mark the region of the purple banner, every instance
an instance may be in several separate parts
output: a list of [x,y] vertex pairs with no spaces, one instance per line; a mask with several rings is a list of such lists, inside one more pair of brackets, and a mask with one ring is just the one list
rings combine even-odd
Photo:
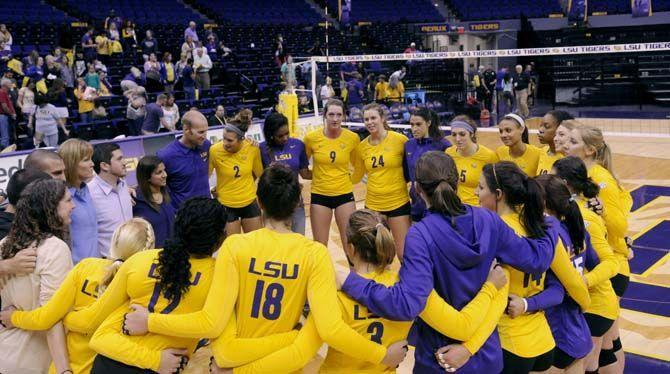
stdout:
[[632,13],[633,17],[647,17],[651,15],[652,9],[651,0],[631,0]]
[[588,0],[570,0],[568,6],[568,20],[572,22],[582,22],[587,20],[588,14]]

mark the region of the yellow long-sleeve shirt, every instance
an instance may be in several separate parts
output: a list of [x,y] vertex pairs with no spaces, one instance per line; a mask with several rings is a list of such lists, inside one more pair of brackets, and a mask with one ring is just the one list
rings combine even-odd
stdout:
[[307,134],[303,140],[305,144],[306,153],[308,158],[313,157],[313,176],[311,189],[312,193],[328,196],[336,196],[351,193],[353,189],[350,169],[352,165],[357,173],[363,166],[356,160],[360,160],[357,147],[360,142],[358,135],[344,128],[338,138],[332,139],[325,136],[321,127]]
[[[358,153],[362,159],[368,177],[366,195],[366,206],[370,209],[381,212],[394,210],[409,202],[408,188],[404,176],[403,166],[404,146],[408,139],[407,137],[394,131],[388,130],[387,135],[378,145],[371,145],[369,136],[358,144]],[[358,182],[354,176],[353,183]]]
[[337,303],[334,270],[327,248],[320,244],[295,233],[280,233],[265,229],[244,234],[230,236],[219,250],[214,280],[205,304],[199,312],[183,315],[151,314],[148,321],[149,330],[155,333],[187,337],[210,338],[220,336],[234,309],[237,317],[237,334],[241,337],[258,337],[291,331],[296,324],[307,300],[314,315],[318,333],[329,345],[358,359],[380,364],[386,354],[386,347],[365,338],[344,323]]
[[472,156],[466,157],[461,156],[457,151],[457,147],[455,145],[446,149],[446,153],[454,159],[458,172],[459,178],[458,183],[457,194],[463,203],[475,206],[479,206],[479,200],[475,193],[484,165],[497,162],[498,158],[495,152],[482,145],[478,145],[478,149]]
[[244,140],[239,152],[231,153],[225,150],[222,141],[211,146],[209,153],[209,171],[215,170],[217,179],[216,189],[219,202],[225,206],[235,208],[240,208],[250,205],[256,198],[256,185],[253,179],[261,176],[263,169],[259,148]]
[[[524,314],[513,319],[506,315],[501,316],[499,330],[502,348],[521,357],[535,357],[547,352],[555,346],[552,334],[543,311],[539,311],[534,313]],[[587,287],[581,280],[581,276],[572,265],[568,253],[560,240],[554,251],[554,257],[550,267],[571,297],[585,310],[590,304],[590,297]],[[544,290],[544,283],[545,273],[539,274],[526,274],[510,267],[506,267],[510,272],[510,287],[509,292],[523,298],[529,297],[537,294]],[[500,216],[502,220],[519,235],[527,236],[527,232],[522,225],[518,214],[512,213]]]
[[592,247],[598,256],[600,263],[585,275],[589,288],[591,303],[585,312],[598,315],[613,320],[617,320],[620,310],[618,300],[609,279],[618,273],[619,267],[619,261],[614,254],[606,237],[606,230],[605,225],[601,217],[586,207],[586,202],[582,199],[578,199],[578,204],[584,220],[586,229],[589,234]]
[[564,157],[564,155],[560,153],[551,153],[550,146],[546,146],[541,148],[541,152],[539,157],[537,170],[535,175],[549,174],[551,171],[554,163],[558,160]]
[[[107,267],[111,264],[110,260],[94,258],[87,258],[78,263],[69,273],[52,298],[42,307],[29,311],[15,311],[11,317],[13,325],[24,330],[47,330],[66,316],[67,312],[84,308],[94,303],[99,295],[99,284],[106,272]],[[89,336],[69,330],[66,337],[67,347],[71,367],[74,373],[89,373],[96,353],[89,346]],[[56,372],[52,362],[50,372]]]
[[137,304],[147,307],[151,312],[180,315],[201,309],[208,294],[214,271],[215,260],[211,257],[190,259],[191,284],[187,292],[178,299],[171,302],[163,297],[159,285],[156,269],[159,250],[149,250],[135,254],[122,265],[102,296],[89,307],[79,311],[69,313],[64,320],[66,326],[69,330],[84,333],[93,333],[100,325],[100,329],[91,339],[91,348],[113,359],[134,366],[157,371],[160,365],[160,351],[167,348],[184,348],[193,353],[199,339],[179,337],[168,334],[149,334],[142,336],[124,336],[121,332],[123,314],[127,312],[129,304]]
[[619,273],[628,276],[630,275],[630,269],[628,263],[628,258],[629,250],[626,244],[625,239],[628,229],[628,215],[632,206],[632,199],[630,193],[622,188],[608,170],[597,164],[595,164],[588,169],[588,174],[600,188],[599,197],[604,207],[603,213],[603,217],[607,230],[607,238],[612,249],[619,259],[620,263]]
[[502,145],[496,149],[496,153],[500,161],[511,161],[521,168],[529,177],[533,177],[537,175],[538,165],[542,150],[534,145],[526,144],[526,150],[521,156],[517,157],[512,156],[509,151],[509,147]]
[[[479,326],[495,326],[507,303],[507,286],[499,292],[492,283],[486,282],[478,294],[459,312],[448,304],[433,290],[429,296],[425,308],[420,317],[440,333],[459,340],[473,339],[472,344],[481,346],[491,334],[492,330],[483,329]],[[312,314],[293,344],[251,364],[236,368],[234,373],[273,373],[280,367],[289,372],[301,369],[317,352],[323,342],[316,330]],[[341,291],[338,295],[341,309],[347,323],[361,334],[373,340],[380,338],[383,344],[387,346],[406,337],[411,322],[396,322],[383,319],[371,314],[366,307],[354,301]],[[321,372],[356,373],[395,372],[392,369],[358,360],[334,349],[330,349]],[[362,276],[372,279],[381,284],[391,285],[398,280],[397,273],[388,270],[381,273],[373,273]]]

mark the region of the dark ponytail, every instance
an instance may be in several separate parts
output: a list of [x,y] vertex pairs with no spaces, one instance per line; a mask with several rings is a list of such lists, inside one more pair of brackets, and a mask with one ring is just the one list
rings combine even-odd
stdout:
[[578,204],[568,188],[567,184],[558,176],[550,174],[547,174],[536,177],[537,182],[542,186],[545,192],[545,196],[546,208],[554,212],[557,218],[568,227],[569,235],[572,242],[575,253],[578,254],[584,250],[585,234],[586,229],[584,223]]
[[490,191],[494,191],[498,190],[502,191],[504,198],[506,204],[519,213],[523,227],[527,232],[529,238],[538,238],[546,235],[546,225],[544,219],[544,208],[543,191],[540,185],[536,181],[529,177],[514,163],[507,161],[503,161],[495,164],[488,164],[484,166],[483,171],[487,185]]
[[416,182],[426,196],[430,203],[432,210],[451,217],[457,216],[465,213],[465,208],[460,199],[456,193],[458,182],[458,172],[454,160],[448,155],[443,152],[431,151],[422,155],[416,164],[415,177]]
[[164,248],[159,254],[157,270],[161,290],[165,298],[172,302],[180,299],[183,294],[187,292],[190,286],[191,271],[190,256],[197,256],[204,257],[209,256],[216,251],[226,237],[225,227],[227,220],[227,214],[225,208],[216,200],[202,197],[198,197],[187,200],[178,211],[174,224],[174,233],[165,243]]
[[529,141],[529,132],[528,127],[524,127],[521,137],[522,142],[526,144],[530,144]]
[[428,136],[435,141],[439,141],[444,138],[444,133],[439,129],[440,121],[438,114],[434,111],[424,107],[423,108],[419,108],[412,113],[412,116],[416,116],[420,117],[425,121],[429,123]]
[[581,194],[588,199],[596,197],[599,192],[599,186],[589,177],[585,163],[579,157],[569,156],[556,161],[553,166],[556,172],[556,175],[567,182],[567,184],[575,194]]
[[301,187],[297,175],[286,164],[280,163],[274,163],[264,170],[259,179],[257,191],[257,196],[265,214],[271,218],[282,221],[287,220],[291,218],[300,201],[301,193]]

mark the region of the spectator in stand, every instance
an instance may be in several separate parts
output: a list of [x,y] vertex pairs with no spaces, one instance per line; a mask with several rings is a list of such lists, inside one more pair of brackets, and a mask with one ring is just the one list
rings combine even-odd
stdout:
[[514,83],[513,83],[515,92],[517,111],[518,114],[525,118],[529,116],[528,101],[528,96],[530,80],[530,77],[528,73],[523,71],[522,65],[516,65],[515,70],[517,71],[513,77]]
[[11,90],[12,83],[9,79],[3,78],[0,81],[0,146],[3,149],[10,145],[10,127],[9,118],[16,120],[17,116],[8,92]]
[[172,56],[170,52],[165,52],[162,60],[159,66],[160,70],[161,81],[164,86],[166,94],[172,92],[177,79],[175,72],[175,67],[172,61]]
[[158,52],[158,41],[154,38],[151,30],[147,30],[145,39],[140,43],[140,47],[143,58],[145,61],[149,59],[149,54]]
[[187,35],[185,42],[182,44],[181,49],[181,54],[184,55],[184,54],[190,57],[191,59],[191,56],[194,56],[194,52],[197,47],[196,43],[195,43],[190,35],[188,37]]
[[195,83],[196,73],[187,57],[184,55],[182,55],[182,61],[180,61],[181,67],[181,74],[180,79],[182,83],[182,88],[185,93],[185,98],[192,104],[196,100],[195,87]]
[[118,55],[123,53],[123,46],[118,36],[110,36],[109,39],[110,56]]
[[[283,37],[280,33],[277,37],[275,45],[276,45],[274,56],[275,62],[280,69],[281,67],[285,61],[285,52],[283,46]],[[253,49],[254,46],[252,42],[251,48]]]
[[295,67],[293,63],[293,58],[291,54],[286,55],[286,61],[282,64],[281,69],[281,76],[282,80],[286,85],[286,89],[291,89],[295,88],[297,84]]
[[496,108],[496,112],[497,111],[501,110],[499,108],[500,104],[503,100],[503,96],[504,80],[505,76],[508,72],[507,67],[500,67],[500,68],[496,73],[496,88],[495,86],[496,94],[496,100],[498,108]]
[[204,46],[205,49],[208,54],[213,60],[217,60],[218,49],[214,34],[209,34],[211,35],[208,35],[206,44]]
[[405,92],[403,81],[399,80],[397,76],[391,76],[388,85],[386,89],[386,99],[393,102],[402,102],[404,98],[404,90]]
[[24,189],[33,181],[45,179],[51,179],[51,176],[39,170],[26,168],[26,169],[16,171],[9,179],[6,189],[8,203],[4,211],[0,211],[0,240],[7,236],[15,217],[16,207],[19,199]]
[[530,80],[529,89],[529,108],[536,104],[539,75],[537,73],[534,62],[532,62],[527,66],[525,71],[528,75]]
[[155,103],[146,104],[146,115],[142,127],[142,134],[145,135],[156,134],[162,127],[170,131],[175,131],[173,125],[168,123],[167,118],[164,117],[163,107],[166,103],[167,97],[166,93],[158,95]]
[[18,97],[16,102],[17,106],[20,110],[24,118],[28,118],[32,114],[34,110],[35,100],[35,85],[34,81],[30,80],[28,84],[20,89],[18,93]]
[[4,71],[6,69],[8,61],[12,58],[12,56],[11,49],[5,49],[5,43],[4,41],[0,41],[0,71]]
[[52,178],[66,181],[65,166],[63,159],[57,152],[45,149],[35,149],[29,154],[24,163],[24,168],[27,170],[38,170],[47,174]]
[[404,53],[408,54],[412,54],[417,52],[416,45],[414,42],[411,42],[409,46],[404,51]]
[[108,30],[112,27],[112,25],[116,26],[117,30],[121,28],[122,22],[121,18],[117,16],[114,9],[111,9],[108,16],[105,19],[104,23],[104,27],[107,31]]
[[108,78],[107,74],[105,71],[101,70],[97,72],[99,77],[100,83],[99,96],[104,97],[112,96],[112,85]]
[[120,83],[121,89],[125,96],[126,91],[127,92],[145,84],[145,77],[143,73],[139,69],[135,67],[130,67],[130,73],[125,76]]
[[66,118],[63,117],[54,105],[48,102],[46,95],[38,94],[35,101],[36,106],[34,111],[29,120],[28,125],[29,129],[34,127],[34,135],[33,139],[35,147],[39,148],[42,142],[48,147],[57,147],[59,138],[58,127],[61,128],[66,137],[70,135],[65,126]]
[[119,32],[119,28],[115,22],[110,22],[107,27],[107,31],[108,35],[111,40],[121,40],[120,34]]
[[386,77],[383,73],[378,77],[376,86],[375,87],[374,100],[377,102],[382,102],[386,100],[388,95],[387,96],[388,82],[386,81]]
[[100,77],[95,68],[94,64],[89,64],[87,73],[84,79],[86,83],[87,87],[91,87],[97,91],[99,91],[100,87]]
[[352,80],[348,81],[346,84],[348,95],[348,107],[360,107],[363,103],[364,92],[364,88],[363,84],[361,80],[362,78],[360,74],[356,72]]
[[67,55],[62,55],[60,64],[61,70],[60,75],[65,84],[66,89],[68,98],[71,98],[73,93],[74,87],[74,76],[72,70],[69,65],[69,61]]
[[94,102],[94,108],[92,112],[92,118],[94,121],[107,119],[108,118],[108,114],[101,100],[97,99]]
[[0,41],[4,43],[4,50],[11,50],[11,46],[13,45],[13,39],[11,34],[7,28],[5,24],[0,24]]
[[208,122],[210,127],[227,125],[227,122],[225,116],[225,107],[222,105],[217,105],[214,114],[209,118]]
[[141,131],[146,114],[145,108],[146,104],[146,92],[143,86],[139,86],[127,91],[128,102],[126,118],[128,119],[128,125],[129,135],[134,136],[141,135]]
[[93,88],[89,90],[85,80],[82,78],[77,78],[77,87],[75,90],[74,94],[78,101],[78,105],[79,121],[83,123],[89,122],[89,118],[94,106],[93,102],[97,96],[91,94],[91,91],[95,91]]
[[209,72],[213,65],[211,60],[208,54],[206,53],[204,48],[197,48],[194,58],[193,66],[196,73],[196,79],[197,85],[199,90],[208,90],[210,87],[210,74]]
[[219,49],[221,53],[221,58],[226,58],[230,56],[233,60],[234,59],[236,58],[231,48],[227,47],[222,40],[219,43]]
[[340,72],[340,86],[343,87],[345,83],[353,79],[354,75],[357,71],[356,67],[355,62],[348,61],[341,64],[339,72]]
[[167,174],[167,185],[169,189],[171,203],[175,209],[179,209],[183,201],[193,197],[210,197],[209,178],[209,151],[211,144],[207,138],[208,123],[205,117],[196,110],[185,113],[182,119],[183,136],[157,152],[157,156],[162,160],[165,165]]
[[322,102],[322,106],[325,107],[327,101],[335,96],[335,92],[333,87],[332,84],[332,78],[328,77],[326,79],[326,84],[321,87],[320,94],[320,98]]
[[484,107],[491,112],[493,111],[493,103],[494,93],[496,85],[496,74],[492,66],[489,65],[486,69],[483,74],[483,85],[485,89],[484,100]]
[[82,36],[81,43],[85,61],[89,62],[93,61],[96,57],[97,53],[97,48],[96,44],[93,39],[94,29],[93,27],[89,27],[86,33]]
[[123,28],[121,33],[123,46],[126,51],[135,51],[137,47],[137,39],[135,29],[135,25],[129,20],[127,20]]
[[[49,102],[58,108],[62,108],[67,110],[68,103],[66,90],[64,81],[61,79],[56,79],[48,90],[47,95]],[[62,113],[67,114],[66,111]]]
[[46,80],[47,87],[51,87],[54,81],[55,80],[60,78],[60,74],[61,70],[60,64],[55,62],[55,58],[51,55],[47,55],[45,58],[45,62],[44,73]]
[[100,60],[97,59],[92,62],[92,63],[96,71],[102,71],[100,70],[107,72],[107,66],[100,61]]
[[148,155],[141,158],[137,166],[136,174],[139,187],[135,199],[136,203],[133,208],[133,216],[144,218],[152,225],[155,235],[155,248],[162,248],[166,239],[172,236],[172,231],[175,214],[175,210],[170,201],[169,192],[167,186],[167,176],[165,165],[158,156]]
[[86,182],[93,178],[93,163],[91,159],[93,152],[93,147],[86,141],[79,139],[69,139],[60,146],[58,152],[62,158],[65,166],[65,176],[68,188],[72,196],[75,207],[72,213],[72,220],[70,227],[72,258],[75,264],[85,258],[101,256],[98,250],[98,233],[95,207],[88,187]]
[[[38,92],[46,93],[46,85],[44,81],[43,82],[44,76],[44,72],[43,68],[44,64],[44,59],[41,57],[37,57],[36,64],[28,67],[25,71],[25,77],[31,79],[36,83],[36,88]],[[24,83],[25,79],[24,77]]]
[[180,116],[179,109],[175,102],[175,98],[171,93],[167,93],[165,102],[162,107],[163,111],[163,117],[168,126],[164,128],[169,131],[173,131],[177,130],[177,127]]
[[161,91],[164,89],[161,82],[160,65],[155,54],[151,53],[148,60],[144,63],[144,72],[146,79],[146,88],[148,92],[154,92]]
[[39,52],[35,49],[34,48],[22,61],[24,65],[23,67],[24,69],[25,70],[33,66],[37,65],[38,61],[39,57],[40,59]]
[[307,51],[309,55],[316,56],[323,56],[325,55],[325,51],[320,42],[319,38],[316,38],[316,39],[312,47]]
[[133,217],[131,197],[124,179],[127,173],[122,151],[117,143],[103,143],[95,146],[92,158],[96,174],[91,181],[87,183],[96,211],[96,219],[98,230],[98,250],[102,257],[109,257],[109,249],[112,235],[117,227],[129,220]]
[[196,29],[197,27],[195,22],[190,20],[189,25],[185,30],[184,33],[184,40],[185,40],[190,36],[192,40],[192,41],[196,42],[200,41],[199,40]]
[[63,64],[63,58],[65,55],[61,47],[58,47],[54,48],[53,57],[54,55],[54,61],[59,64]]

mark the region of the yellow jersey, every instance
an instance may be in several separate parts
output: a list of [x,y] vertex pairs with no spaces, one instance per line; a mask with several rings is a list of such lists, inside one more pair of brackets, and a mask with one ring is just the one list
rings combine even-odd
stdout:
[[253,232],[229,236],[219,250],[214,280],[205,304],[200,311],[184,315],[150,314],[148,323],[149,331],[159,334],[198,338],[212,338],[220,336],[234,309],[237,320],[237,336],[243,338],[263,337],[272,334],[290,332],[299,320],[306,301],[308,301],[320,336],[331,346],[357,359],[379,364],[386,355],[386,347],[365,338],[344,323],[337,301],[334,268],[327,249],[321,244],[294,233],[280,233],[264,228]]
[[127,336],[122,334],[121,329],[124,314],[128,312],[128,304],[138,304],[148,308],[150,312],[181,315],[201,309],[208,294],[214,271],[215,260],[211,257],[201,258],[189,258],[191,278],[189,290],[178,299],[169,301],[163,297],[158,281],[157,267],[159,250],[146,250],[129,257],[119,269],[113,280],[99,299],[89,307],[68,314],[63,322],[68,330],[83,333],[95,333],[90,340],[90,347],[98,353],[131,366],[158,371],[161,351],[167,348],[183,348],[193,353],[200,339],[179,337],[168,334],[149,334],[142,336]]
[[537,175],[549,174],[551,171],[554,163],[558,160],[564,157],[564,155],[560,153],[551,153],[551,150],[549,146],[544,146],[546,147],[541,148],[541,152],[539,158],[536,174]]
[[[369,136],[358,144],[358,153],[362,159],[368,176],[365,205],[369,208],[378,212],[390,211],[398,208],[409,202],[409,195],[403,169],[404,145],[408,141],[407,137],[394,131],[388,130],[387,135],[378,145],[371,145]],[[358,178],[354,177],[354,183]]]
[[324,129],[321,127],[307,134],[304,139],[307,158],[313,157],[313,177],[311,187],[312,193],[328,196],[338,196],[353,192],[353,186],[351,178],[350,166],[359,169],[363,167],[360,163],[357,148],[360,141],[358,135],[347,129],[343,129],[339,137],[335,139],[328,138],[323,134]]
[[591,303],[585,312],[598,315],[613,320],[617,319],[620,311],[617,297],[613,289],[609,279],[618,273],[619,267],[619,261],[612,251],[606,237],[607,232],[602,218],[594,212],[587,208],[586,203],[583,199],[578,199],[578,205],[584,219],[586,229],[589,234],[591,244],[599,259],[600,263],[593,269],[584,275],[587,280],[591,299]]
[[478,145],[477,151],[472,155],[468,157],[464,157],[459,154],[455,145],[446,149],[446,153],[454,159],[458,172],[459,178],[458,183],[457,194],[463,203],[475,206],[479,206],[479,200],[475,193],[484,165],[497,162],[498,158],[495,152],[482,145]]
[[607,230],[607,238],[614,253],[619,259],[620,264],[619,273],[627,276],[631,275],[628,261],[629,250],[625,240],[628,229],[628,215],[632,207],[632,198],[629,192],[623,189],[611,173],[601,165],[595,164],[588,169],[588,175],[600,188],[599,197],[604,207],[602,217],[605,223]]
[[239,152],[231,153],[225,150],[222,142],[212,145],[209,151],[209,172],[216,171],[217,182],[216,186],[217,198],[222,205],[233,208],[241,208],[247,206],[256,200],[256,186],[254,178],[259,178],[263,171],[263,168],[259,148],[244,140]]
[[387,93],[388,83],[386,82],[378,82],[375,86],[375,100],[378,101],[382,101],[386,99],[388,95]]
[[521,168],[529,177],[535,177],[538,169],[538,164],[542,150],[534,145],[526,144],[526,150],[520,157],[512,157],[509,152],[509,147],[503,145],[497,148],[496,153],[500,161],[511,161]]
[[[66,316],[68,312],[84,308],[94,303],[99,295],[99,284],[106,273],[107,267],[111,265],[111,260],[95,258],[86,258],[77,264],[69,273],[52,298],[41,307],[30,311],[16,311],[11,315],[12,325],[25,330],[47,330]],[[89,335],[68,331],[66,338],[70,364],[74,374],[89,373],[91,369],[96,353],[89,346]],[[54,374],[55,368],[52,362],[49,372]]]
[[386,94],[386,98],[390,101],[396,102],[400,102],[403,101],[403,98],[405,90],[404,85],[402,81],[399,81],[394,89],[390,85],[390,84],[386,86],[385,92]]

